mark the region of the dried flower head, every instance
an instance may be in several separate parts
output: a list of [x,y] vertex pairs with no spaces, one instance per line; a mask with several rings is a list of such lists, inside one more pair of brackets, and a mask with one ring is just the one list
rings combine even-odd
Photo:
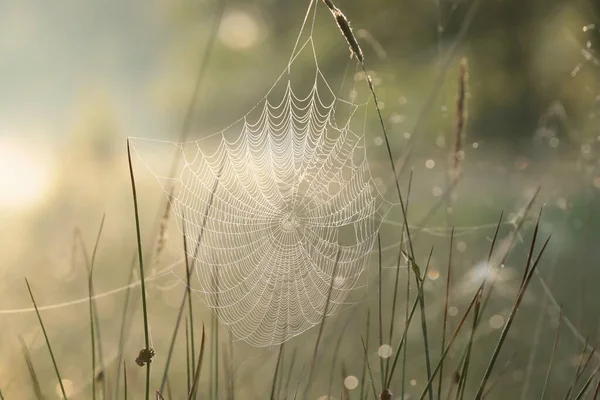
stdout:
[[388,389],[384,389],[379,396],[380,400],[392,400],[393,398],[393,393]]
[[357,60],[362,63],[364,59],[363,53],[355,36],[350,25],[349,21],[339,8],[336,7],[331,0],[323,0],[326,5],[329,9],[335,19],[339,29],[342,33],[349,45],[351,53],[351,57],[356,56]]
[[155,355],[155,351],[151,348],[145,348],[141,349],[135,361],[137,365],[141,367],[151,363],[153,358]]

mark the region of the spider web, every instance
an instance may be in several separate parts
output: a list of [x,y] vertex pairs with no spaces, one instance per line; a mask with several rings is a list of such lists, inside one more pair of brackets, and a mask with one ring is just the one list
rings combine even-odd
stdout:
[[[174,150],[184,163],[175,178],[162,174],[140,157],[164,188],[187,242],[187,256],[193,260],[200,289],[208,306],[217,313],[220,322],[229,327],[235,338],[260,347],[278,345],[320,323],[324,315],[330,315],[345,303],[365,270],[381,224],[393,204],[382,197],[370,173],[365,151],[364,132],[356,133],[351,122],[358,109],[366,106],[338,98],[319,69],[311,27],[306,39],[302,39],[311,8],[309,9],[288,66],[262,100],[242,118],[224,130],[195,141],[183,143],[134,139],[132,148],[140,156],[139,141]],[[311,55],[315,78],[307,93],[294,89],[292,67],[301,52]],[[346,117],[337,111],[342,108],[349,110]]]

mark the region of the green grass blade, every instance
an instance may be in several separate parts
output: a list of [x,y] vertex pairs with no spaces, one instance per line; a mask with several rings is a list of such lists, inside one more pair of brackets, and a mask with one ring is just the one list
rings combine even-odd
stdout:
[[293,400],[296,400],[298,395],[300,386],[301,380],[306,364],[305,362],[302,367],[299,375],[297,379],[296,386],[294,394]]
[[366,345],[365,344],[364,340],[361,335],[362,347],[363,345],[365,363],[367,367],[368,372],[371,383],[372,392],[373,394],[373,398],[376,399],[378,398],[376,389],[375,384],[375,382],[368,358],[368,354]]
[[[365,390],[365,383],[367,371],[367,364],[368,360],[366,356],[363,359],[363,363],[361,376],[360,387],[360,395],[359,399],[364,400],[366,395]],[[370,310],[367,310],[366,326],[366,330],[365,334],[367,351],[368,351],[368,347],[370,334],[369,326],[370,328]]]
[[25,359],[29,374],[32,381],[32,385],[35,395],[38,400],[43,400],[44,398],[41,389],[40,383],[34,368],[29,351],[22,337],[18,336],[21,347],[22,352]]
[[480,316],[480,312],[482,300],[483,287],[477,292],[477,300],[476,300],[473,318],[473,323],[469,337],[467,346],[466,355],[462,370],[460,374],[460,378],[457,390],[457,398],[464,399],[464,394],[466,389],[466,385],[468,376],[474,338],[478,325],[478,320]]
[[327,398],[332,398],[331,394],[332,390],[332,386],[334,381],[334,371],[337,364],[337,360],[342,341],[345,336],[347,326],[352,319],[347,317],[345,323],[341,327],[340,334],[337,341],[334,349],[333,358],[331,364],[329,379],[329,384],[327,394]]
[[189,329],[187,317],[185,319],[185,343],[186,365],[186,380],[187,388],[186,393],[190,393],[191,391],[191,375],[192,373],[190,369],[191,363],[190,359],[189,342]]
[[[400,237],[400,242],[396,266],[396,270],[392,303],[392,308],[388,343],[391,344],[393,339],[394,332],[396,311],[400,270],[405,231],[406,227],[402,226]],[[407,202],[406,206],[408,210],[411,191],[412,187],[413,172],[411,169],[408,186],[407,197]],[[390,357],[386,358],[386,363],[384,377],[385,378],[384,382],[387,382],[387,378],[389,374],[390,362]],[[407,300],[406,307],[406,316],[408,316],[408,308],[409,300]],[[408,279],[407,294],[410,290],[410,283]]]
[[344,381],[345,379],[348,375],[347,368],[345,363],[342,363],[341,371],[342,373],[341,377],[342,381],[342,392],[341,399],[346,400],[350,400],[350,393],[347,387],[345,386]]
[[324,329],[326,316],[328,311],[332,293],[333,291],[334,280],[337,274],[341,253],[341,246],[337,252],[333,270],[326,300],[324,307],[320,325],[315,345],[313,352],[312,359],[306,386],[305,395],[308,394],[314,371],[317,358],[319,345],[321,340]]
[[560,330],[562,321],[562,316],[563,310],[561,305],[559,313],[558,325],[556,329],[551,356],[546,375],[542,392],[540,399],[543,400],[546,392],[554,361],[559,341]]
[[550,239],[550,236],[543,245],[533,265],[528,269],[528,273],[524,279],[520,289],[516,300],[510,313],[504,328],[498,341],[486,370],[475,397],[476,400],[480,400],[485,389],[486,384],[490,376],[500,351],[503,345],[519,307],[526,289],[541,258],[545,251]]
[[285,382],[283,386],[283,390],[284,396],[281,396],[281,387],[278,397],[277,396],[278,399],[283,398],[287,399],[288,392],[292,374],[295,363],[297,351],[297,348],[294,348],[291,358],[290,366],[286,375]]
[[178,309],[178,313],[169,345],[169,348],[167,354],[159,391],[163,394],[165,387],[172,358],[177,337],[183,314],[184,308],[185,310],[186,299],[188,295],[188,290],[186,288]]
[[190,340],[190,351],[191,371],[195,371],[195,348],[193,310],[191,292],[191,279],[190,281],[191,269],[189,259],[187,241],[186,223],[185,212],[182,212],[182,235],[184,252],[184,256],[186,271],[186,285],[188,308],[188,317],[190,333],[189,332]]
[[[150,346],[148,320],[145,279],[143,256],[143,250],[141,238],[141,232],[138,205],[137,192],[131,158],[130,143],[128,139],[127,146],[128,164],[129,168],[132,192],[134,206],[134,210],[136,229],[136,235],[138,251],[138,255],[140,278],[141,286],[142,308],[144,331],[145,350],[150,352]],[[146,362],[146,369],[145,399],[149,400],[150,396],[150,366],[151,362]]]
[[[382,288],[382,260],[381,239],[379,231],[377,236],[378,250],[378,331],[379,347],[381,348],[383,345],[383,320],[382,313],[383,315],[382,304],[383,291]],[[379,356],[380,370],[381,384],[382,390],[385,389],[385,378],[384,359]]]
[[126,337],[128,312],[131,299],[132,288],[131,284],[134,278],[134,274],[137,258],[137,253],[133,258],[131,262],[128,280],[128,287],[125,294],[125,298],[122,309],[121,314],[117,359],[117,365],[115,389],[115,393],[114,398],[119,398],[119,394],[121,373],[121,366],[123,363],[124,348]]
[[597,400],[599,396],[600,392],[600,379],[599,379],[596,385],[592,399],[595,400]]
[[486,398],[509,369],[510,366],[516,355],[516,352],[512,354],[512,355],[509,359],[505,364],[496,377],[488,386],[488,387],[481,398]]
[[189,393],[188,400],[190,400],[196,397],[200,375],[202,368],[202,363],[204,355],[205,347],[205,329],[203,324],[202,326],[202,332],[200,350],[198,357],[194,374],[193,382],[191,390]]
[[[79,236],[81,243],[87,268],[86,267],[88,286],[89,309],[90,327],[91,361],[92,364],[91,375],[92,400],[96,400],[96,384],[97,380],[96,363],[96,346],[98,345],[98,354],[100,359],[100,371],[105,371],[105,368],[102,357],[102,349],[100,337],[100,327],[98,319],[98,315],[94,299],[94,295],[93,276],[97,251],[105,220],[105,215],[103,215],[98,231],[91,258],[88,257],[87,251],[80,234]],[[103,393],[106,393],[105,379],[102,379],[103,385]],[[98,344],[95,342],[98,334]]]
[[594,346],[591,351],[586,360],[583,364],[583,360],[588,344],[586,339],[580,358],[576,371],[576,373],[572,383],[567,392],[565,396],[565,400],[566,399],[570,398],[579,380],[583,374],[590,362],[592,358],[595,354],[596,347]]
[[[445,348],[446,333],[448,318],[449,299],[449,295],[451,284],[452,259],[452,255],[454,243],[454,226],[451,230],[450,240],[447,273],[445,296],[443,322],[442,326],[441,351]],[[444,360],[441,360],[440,370],[438,383],[437,398],[441,399]]]
[[67,398],[63,383],[60,374],[53,351],[52,350],[48,336],[40,314],[33,294],[29,283],[26,277],[25,280],[29,293],[31,299],[35,309],[35,311],[45,339],[46,345],[50,354],[54,369],[61,391],[63,398],[66,400]]
[[[580,391],[577,395],[574,400],[578,400],[582,399],[585,394],[590,386],[594,378],[598,375],[598,371],[600,370],[600,365],[595,368],[595,369],[590,375],[588,379],[585,383]],[[595,399],[597,396],[597,391],[594,397]]]
[[458,324],[446,347],[443,352],[440,360],[432,372],[432,374],[428,381],[427,386],[423,391],[419,399],[423,400],[427,393],[432,391],[428,389],[432,383],[441,366],[442,362],[448,354],[466,321],[469,314],[470,314],[471,310],[475,304],[477,297],[477,293],[472,299],[461,319]]
[[124,361],[123,365],[124,385],[124,400],[127,400],[128,396],[128,386],[127,373],[126,364]]
[[279,348],[279,350],[275,369],[270,393],[270,400],[275,400],[275,394],[277,383],[277,379],[279,374],[280,366],[282,358],[284,346],[282,342]]
[[405,343],[410,325],[419,303],[419,297],[415,298],[415,299],[411,308],[407,322],[405,325],[403,334],[397,347],[397,349],[387,380],[386,386],[388,387],[391,385],[391,381],[393,377],[399,358],[402,349],[406,347]]
[[[421,277],[417,264],[412,261],[417,288],[421,317],[421,325],[424,344],[424,352],[426,364],[426,369],[428,381],[428,386],[427,391],[428,391],[430,400],[433,400],[433,392],[430,381],[432,376],[431,369],[431,363],[427,325],[426,318],[425,295],[423,287],[423,283],[426,276],[426,273]],[[428,269],[433,252],[433,247],[429,254],[426,270]]]

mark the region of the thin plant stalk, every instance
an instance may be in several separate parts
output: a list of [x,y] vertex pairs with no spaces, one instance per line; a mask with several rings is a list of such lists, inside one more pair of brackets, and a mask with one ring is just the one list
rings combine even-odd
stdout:
[[[146,293],[144,268],[143,257],[143,250],[141,238],[141,232],[139,216],[137,193],[131,158],[130,142],[128,139],[127,144],[127,151],[130,176],[134,208],[138,252],[138,256],[142,299],[142,309],[144,329],[144,336],[145,350],[150,352],[150,346],[148,320]],[[150,400],[150,369],[151,359],[146,364],[145,400]]]
[[[447,273],[445,296],[444,309],[444,313],[442,329],[441,349],[445,349],[446,333],[448,319],[449,295],[451,284],[452,257],[454,241],[454,227],[452,227],[450,239]],[[440,371],[438,385],[437,398],[441,399],[442,386],[443,370],[444,365],[443,360],[441,360]]]
[[325,321],[329,307],[331,296],[333,291],[334,281],[337,274],[341,253],[341,248],[339,248],[337,252],[335,263],[333,269],[330,283],[326,300],[318,333],[317,338],[313,352],[311,364],[307,381],[305,393],[308,393],[312,379],[313,374],[317,356],[319,346],[322,336],[325,324]]
[[187,241],[186,223],[185,216],[183,212],[182,217],[183,242],[186,272],[186,286],[188,306],[188,317],[190,333],[190,349],[191,355],[190,359],[191,363],[191,371],[195,371],[195,347],[193,314],[193,310],[191,294],[191,279],[190,281],[191,270],[189,260]]
[[190,400],[196,397],[200,375],[202,367],[202,363],[205,349],[205,329],[203,323],[202,328],[201,344],[200,351],[198,357],[197,363],[195,363],[196,367],[193,380],[192,386],[188,396],[188,400]]
[[377,392],[375,387],[375,383],[373,375],[368,358],[367,348],[365,344],[364,339],[361,337],[364,353],[365,363],[367,367],[367,369],[369,373],[369,377],[371,382],[371,386],[373,393],[374,399],[377,399]]
[[284,346],[282,343],[279,347],[279,350],[275,369],[270,393],[270,400],[275,400],[275,394],[277,383],[277,379],[279,374],[280,366],[282,359],[283,352]]
[[[367,370],[367,364],[368,360],[366,356],[363,359],[363,363],[361,376],[360,387],[360,395],[359,399],[364,400],[365,396],[365,382]],[[370,309],[367,310],[367,315],[365,328],[366,330],[365,334],[367,350],[368,350],[369,338],[370,333],[369,329],[370,323]]]
[[542,392],[540,399],[543,400],[548,386],[549,380],[551,374],[555,356],[557,349],[559,341],[560,330],[562,321],[562,316],[563,310],[561,305],[559,312],[558,325],[556,329],[553,345],[551,356],[546,375]]
[[25,359],[29,374],[32,381],[32,385],[35,395],[38,400],[43,400],[44,398],[39,381],[33,363],[32,363],[30,354],[26,344],[21,336],[18,337],[20,343],[22,352]]
[[53,365],[54,370],[60,387],[62,396],[66,400],[67,396],[64,387],[56,361],[54,354],[52,350],[48,336],[40,314],[33,294],[29,283],[26,277],[25,280],[29,293],[31,299],[34,306],[38,321],[42,329],[43,334]]
[[[92,399],[96,400],[96,330],[99,330],[99,324],[97,323],[97,313],[94,300],[93,275],[97,251],[105,220],[105,215],[103,215],[93,249],[91,261],[88,260],[87,253],[83,246],[86,262],[90,262],[87,269],[88,281],[89,312],[90,322],[90,328],[92,372]],[[98,351],[100,358],[102,352],[100,343],[98,343]],[[104,366],[101,360],[100,370],[104,372]],[[105,387],[102,392],[106,393]],[[106,381],[103,378],[103,383]]]
[[[383,294],[382,287],[382,258],[381,241],[381,237],[379,232],[377,236],[378,250],[378,323],[379,321],[378,330],[379,348],[383,347],[383,335],[382,298]],[[379,357],[380,367],[380,373],[382,390],[385,389],[385,378],[384,359],[381,357]]]
[[[528,274],[525,276],[517,297],[503,330],[497,343],[489,363],[487,367],[475,397],[475,400],[480,400],[485,389],[486,384],[489,378],[503,344],[509,331],[526,289],[530,281],[534,271],[542,256],[549,242],[550,238],[549,236],[548,238],[544,243],[535,261],[528,270]],[[535,237],[531,240],[535,241]]]

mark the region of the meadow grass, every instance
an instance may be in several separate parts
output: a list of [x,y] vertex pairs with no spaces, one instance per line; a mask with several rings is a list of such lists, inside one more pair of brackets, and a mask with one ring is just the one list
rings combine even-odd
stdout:
[[[408,361],[409,346],[417,346],[408,339],[409,330],[416,324],[421,344],[417,350],[425,365],[426,380],[418,399],[483,399],[490,395],[504,375],[511,367],[510,360],[499,370],[498,363],[501,352],[506,351],[508,336],[528,289],[550,241],[550,237],[539,239],[542,210],[537,216],[517,292],[503,327],[483,368],[474,364],[474,345],[500,271],[540,191],[534,194],[507,239],[508,246],[498,246],[500,228],[505,218],[500,215],[487,255],[487,271],[452,331],[449,327],[449,309],[452,290],[454,232],[453,228],[449,238],[439,353],[434,354],[432,347],[434,340],[428,326],[428,310],[432,304],[425,294],[424,285],[434,250],[433,246],[425,257],[416,253],[414,242],[417,235],[409,227],[410,192],[413,182],[412,171],[409,180],[407,194],[403,195],[399,178],[402,173],[392,152],[377,95],[371,80],[367,78],[383,134],[404,222],[398,232],[400,242],[390,301],[386,304],[383,279],[381,240],[378,236],[377,293],[377,322],[372,325],[371,309],[367,311],[364,333],[360,334],[360,360],[361,374],[357,387],[351,389],[342,383],[348,375],[348,360],[338,356],[349,319],[341,327],[333,352],[333,360],[327,372],[320,369],[319,359],[326,354],[322,345],[330,302],[341,252],[337,253],[327,297],[312,352],[298,373],[299,357],[296,347],[291,350],[284,343],[279,346],[273,372],[267,385],[268,389],[261,398],[276,399],[313,399],[316,395],[313,389],[316,374],[327,376],[327,398],[337,398],[337,388],[341,399],[371,399],[388,400],[402,398],[406,390],[407,372],[414,368]],[[185,222],[182,226],[186,281],[166,354],[157,354],[166,360],[157,383],[150,378],[154,353],[150,342],[144,256],[139,213],[139,203],[128,141],[127,150],[135,219],[137,251],[132,265],[129,282],[134,280],[134,266],[139,266],[144,344],[135,362],[145,370],[144,390],[131,386],[128,380],[128,368],[134,360],[127,358],[124,345],[128,330],[127,317],[132,291],[127,291],[121,319],[118,351],[113,391],[108,388],[109,367],[104,363],[99,321],[94,299],[93,272],[104,221],[103,217],[90,258],[81,239],[87,271],[91,357],[90,397],[94,399],[143,398],[171,399],[233,399],[237,396],[234,373],[221,374],[220,361],[233,369],[225,354],[232,360],[233,347],[224,350],[220,345],[218,315],[212,316],[208,335],[202,322],[198,351],[196,341],[198,333],[192,299],[191,273],[196,266],[195,261],[218,182],[213,187],[194,249],[190,252]],[[599,365],[589,371],[595,360],[596,348],[586,342],[569,386],[564,389],[563,399],[597,398],[600,392]],[[460,158],[466,121],[465,88],[466,62],[459,78],[459,97],[456,138],[451,168],[454,173],[444,194],[432,209],[431,214],[448,199],[459,180]],[[325,0],[366,76],[368,76],[363,54],[346,17],[331,1]],[[67,395],[48,335],[30,285],[26,279],[27,286],[63,398]],[[564,318],[561,307],[540,399],[547,398],[547,389],[552,375],[561,327]],[[44,398],[42,387],[25,341],[20,337],[21,347],[30,376],[35,397]],[[377,332],[378,348],[393,344],[394,356],[372,360],[373,354],[369,347],[373,329]],[[185,366],[186,384],[171,386],[169,378],[170,366],[174,363]],[[176,342],[181,336],[182,318],[184,322],[185,355],[175,355]],[[206,67],[203,62],[193,96],[193,104]],[[406,294],[404,310],[398,311],[402,283]],[[408,265],[406,282],[400,281],[401,265],[404,261]],[[199,388],[202,375],[208,375],[209,388]],[[383,312],[387,305],[391,312],[388,326],[385,322]],[[183,132],[189,130],[190,111],[186,116]],[[219,286],[219,273],[214,273],[213,285]],[[403,330],[397,331],[398,321],[403,322]],[[392,389],[400,387],[401,394],[392,393]],[[449,368],[450,359],[459,361]],[[456,349],[459,340],[463,342],[462,348]],[[208,352],[208,369],[204,364]],[[337,368],[342,376],[335,377]]]

